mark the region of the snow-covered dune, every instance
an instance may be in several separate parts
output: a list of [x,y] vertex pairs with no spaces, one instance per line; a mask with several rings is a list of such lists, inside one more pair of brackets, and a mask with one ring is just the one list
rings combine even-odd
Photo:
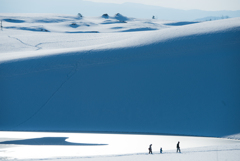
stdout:
[[[2,51],[0,55],[0,114],[0,130],[75,131],[106,132],[152,133],[212,136],[224,136],[239,133],[240,129],[240,74],[240,22],[238,18],[208,22],[186,24],[182,26],[167,24],[182,24],[177,22],[149,22],[131,19],[131,22],[102,24],[106,19],[101,17],[97,18],[90,18],[94,27],[90,31],[97,31],[101,33],[82,33],[74,34],[63,32],[70,29],[75,32],[80,29],[66,25],[63,29],[62,22],[48,24],[42,27],[50,32],[22,31],[17,25],[24,25],[25,20],[18,20],[9,28],[4,28],[1,32],[3,38],[0,42]],[[136,31],[138,27],[142,32],[114,32],[124,28],[130,31]],[[153,28],[153,24],[157,29],[152,31],[145,31],[146,27]],[[77,24],[83,23],[80,19]],[[88,26],[83,29],[87,31]],[[99,26],[101,30],[96,30]]]

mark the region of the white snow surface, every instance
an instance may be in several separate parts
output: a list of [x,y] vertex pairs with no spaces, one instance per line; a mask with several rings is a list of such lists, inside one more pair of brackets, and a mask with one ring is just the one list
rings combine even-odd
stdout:
[[[0,14],[3,26],[0,31],[0,160],[16,159],[21,160],[112,160],[201,160],[240,160],[239,134],[240,130],[240,63],[240,18],[235,18],[205,22],[179,22],[129,18],[120,14],[107,17],[79,17],[75,15],[43,14]],[[175,148],[177,141],[181,141],[182,154],[176,154]],[[153,144],[154,155],[147,155],[148,144]],[[22,132],[16,131],[47,131],[67,133]],[[163,147],[164,154],[158,153],[160,147]],[[155,135],[139,135],[141,134],[157,134]],[[203,137],[188,137],[191,136],[205,136]],[[130,133],[124,135],[116,133]]]
[[[198,137],[180,136],[152,135],[113,134],[76,133],[63,133],[29,132],[0,132],[0,160],[57,160],[100,160],[157,160],[161,159],[168,160],[207,160],[211,161],[226,160],[238,160],[240,157],[239,153],[240,151],[240,141],[218,138]],[[178,141],[180,142],[181,153],[177,153],[175,148]],[[149,144],[152,144],[153,154],[148,154],[148,150]],[[163,150],[163,153],[158,152],[161,146]],[[75,144],[81,144],[79,145],[73,145]]]
[[[66,15],[44,14],[6,14],[1,13],[0,17],[3,21],[3,28],[1,32],[1,54],[0,61],[6,61],[14,59],[25,58],[40,56],[78,52],[93,50],[119,48],[135,47],[144,46],[148,49],[150,44],[154,44],[167,41],[175,41],[190,36],[196,36],[205,34],[210,35],[214,33],[221,32],[228,30],[233,30],[239,27],[239,18],[235,18],[227,20],[220,20],[216,22],[177,22],[154,20],[128,18],[119,14],[108,18],[98,17],[86,17],[80,18],[77,16]],[[141,32],[143,31],[156,31],[154,32]],[[31,52],[40,50],[40,52]],[[24,51],[24,53],[20,53],[20,51]]]

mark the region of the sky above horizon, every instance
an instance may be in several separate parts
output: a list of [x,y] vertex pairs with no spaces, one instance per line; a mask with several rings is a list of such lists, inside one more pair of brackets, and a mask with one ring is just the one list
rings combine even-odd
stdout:
[[187,10],[196,9],[210,11],[229,10],[240,10],[240,0],[190,0],[192,1],[186,0],[142,0],[84,0],[87,1],[95,2],[110,3],[115,3],[120,4],[128,2],[134,3],[138,3],[148,5],[160,6],[162,7]]
[[112,0],[40,0],[0,0],[0,13],[47,13],[66,14],[77,15],[78,12],[85,16],[90,16],[94,17],[102,15],[104,13],[108,13],[109,15],[113,15],[117,13],[120,13],[128,17],[141,18],[152,18],[153,14],[157,19],[168,20],[180,20],[178,21],[186,20],[190,21],[204,18],[209,17],[240,17],[240,0],[176,0]]
[[[86,7],[90,8],[91,4],[89,2],[93,3],[98,2],[94,5],[101,5],[105,3],[109,7],[111,7],[111,4],[121,4],[129,2],[132,3],[163,7],[168,8],[187,10],[193,10],[195,9],[209,11],[232,10],[232,11],[236,10],[240,10],[240,0],[184,0],[130,0],[40,0],[42,1],[36,0],[0,0],[0,13],[23,13],[46,12],[50,11],[54,13],[58,12],[65,13],[71,13],[71,8],[74,8],[75,6],[84,5],[86,9]],[[79,8],[80,10],[83,8]]]

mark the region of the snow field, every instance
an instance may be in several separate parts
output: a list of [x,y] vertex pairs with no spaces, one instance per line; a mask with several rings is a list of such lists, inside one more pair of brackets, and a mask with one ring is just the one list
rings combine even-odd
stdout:
[[[40,160],[47,158],[51,160],[78,160],[122,160],[137,159],[144,160],[148,159],[153,160],[160,158],[170,160],[174,158],[181,160],[193,158],[197,159],[193,156],[197,156],[200,160],[204,159],[209,160],[216,160],[220,157],[220,160],[228,159],[233,160],[239,157],[240,146],[239,141],[219,138],[196,137],[182,136],[147,135],[119,134],[105,134],[83,133],[63,133],[29,132],[1,132],[0,150],[1,158],[24,160]],[[176,155],[176,144],[179,140],[182,153]],[[148,148],[149,144],[153,144],[153,155],[148,155]],[[57,138],[67,138],[64,142],[60,140],[59,141],[53,140]],[[158,153],[161,146],[163,149],[163,155]],[[84,145],[65,145],[65,143],[75,144],[78,143]],[[44,142],[44,138],[48,138],[48,142]],[[21,142],[17,141],[21,139]],[[204,154],[201,158],[200,156]]]
[[[121,15],[107,17],[80,17],[68,15],[38,14],[0,14],[0,19],[3,19],[3,27],[0,33],[0,96],[0,159],[35,160],[159,160],[239,160],[239,141],[220,138],[207,138],[211,136],[239,139],[240,81],[240,68],[239,64],[240,56],[240,22],[238,18],[207,22],[175,22],[128,18]],[[34,131],[77,132],[75,133],[21,133],[15,131]],[[140,133],[149,134],[153,133],[166,135],[138,135],[104,134],[107,133]],[[148,144],[153,144],[154,155],[147,155]],[[175,154],[175,147],[178,140],[183,153]],[[163,147],[163,155],[158,154],[159,147]],[[179,135],[209,136],[208,137],[192,137]]]

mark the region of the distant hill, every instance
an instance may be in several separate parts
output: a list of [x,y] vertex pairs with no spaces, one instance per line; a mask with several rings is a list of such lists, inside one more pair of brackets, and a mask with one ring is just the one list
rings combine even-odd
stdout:
[[118,13],[120,13],[129,17],[142,18],[151,19],[154,15],[156,19],[167,20],[190,21],[211,16],[215,17],[228,16],[232,18],[236,17],[240,17],[240,11],[213,11],[191,10],[185,10],[166,8],[158,6],[144,5],[143,4],[131,3],[116,4],[110,3],[101,3],[85,1],[80,0],[78,1],[73,0],[63,1],[49,1],[45,0],[39,1],[35,1],[23,0],[20,2],[16,0],[8,0],[7,3],[0,4],[0,9],[1,13],[53,13],[70,14],[74,14],[81,13],[86,16],[100,16],[105,13],[112,15]]
[[[185,10],[166,8],[158,6],[151,6],[133,3],[125,3],[121,5],[119,5],[120,12],[130,17],[143,18],[150,18],[154,15],[157,19],[168,20],[173,20],[182,21],[182,20],[186,21],[190,21],[198,19],[205,17],[211,17],[209,16],[216,17],[220,17],[224,16],[225,17],[227,16],[232,18],[235,17],[240,17],[240,11],[212,11],[192,10]],[[131,12],[131,10],[134,10],[134,13]]]

